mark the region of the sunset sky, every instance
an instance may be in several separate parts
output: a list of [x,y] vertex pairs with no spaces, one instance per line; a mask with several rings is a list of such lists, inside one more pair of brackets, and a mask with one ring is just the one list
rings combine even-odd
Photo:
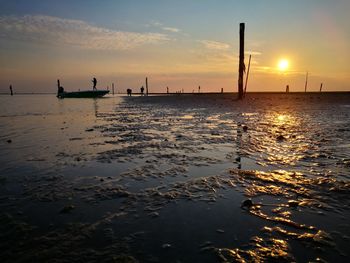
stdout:
[[[128,88],[138,91],[148,76],[151,92],[165,92],[168,85],[170,91],[183,90],[191,92],[201,85],[201,91],[237,91],[239,32],[239,22],[246,22],[246,63],[248,63],[248,54],[253,55],[248,91],[282,91],[288,83],[291,91],[303,91],[306,72],[309,71],[309,91],[317,91],[322,81],[326,91],[350,90],[350,0],[295,0],[291,1],[275,0],[252,0],[248,1],[222,0],[149,0],[145,1],[123,0],[0,0],[0,92],[7,92],[10,84],[19,92],[56,92],[56,78],[60,79],[65,90],[90,89],[92,77],[98,78],[98,88],[105,88],[114,82],[118,91],[124,91]],[[283,71],[277,66],[283,58],[288,62],[288,67]]]

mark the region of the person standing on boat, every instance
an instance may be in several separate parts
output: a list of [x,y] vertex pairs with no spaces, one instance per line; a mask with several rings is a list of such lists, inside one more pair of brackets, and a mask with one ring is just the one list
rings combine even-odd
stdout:
[[97,90],[96,86],[97,84],[97,79],[94,77],[92,81],[93,85],[93,90]]

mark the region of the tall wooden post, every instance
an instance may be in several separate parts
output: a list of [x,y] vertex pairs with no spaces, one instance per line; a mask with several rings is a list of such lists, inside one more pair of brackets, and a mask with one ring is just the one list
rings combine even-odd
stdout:
[[320,92],[322,92],[323,84],[324,83],[321,83],[320,88]]
[[114,96],[114,83],[112,83],[112,93]]
[[244,59],[244,37],[245,25],[244,23],[240,23],[240,43],[239,62],[239,69],[238,88],[238,97],[239,99],[243,99],[244,90],[243,89],[243,75],[245,70]]
[[305,87],[305,93],[307,91],[308,77],[308,71],[306,74]]
[[146,76],[146,96],[148,96],[148,79]]

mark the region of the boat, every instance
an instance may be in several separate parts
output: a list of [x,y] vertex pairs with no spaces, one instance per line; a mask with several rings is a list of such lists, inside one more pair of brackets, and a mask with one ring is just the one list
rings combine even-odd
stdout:
[[98,90],[94,88],[95,89],[90,90],[76,91],[70,92],[64,91],[64,89],[61,85],[60,87],[60,82],[59,80],[57,81],[58,87],[57,98],[97,98],[102,97],[110,92],[108,91],[110,90]]
[[86,91],[82,91],[66,92],[67,91],[59,92],[57,93],[57,97],[60,98],[97,98],[102,97],[110,92],[108,91],[110,90],[84,90]]

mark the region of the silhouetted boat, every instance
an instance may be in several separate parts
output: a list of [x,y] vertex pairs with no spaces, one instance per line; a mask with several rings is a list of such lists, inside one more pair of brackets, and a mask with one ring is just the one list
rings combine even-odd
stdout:
[[88,90],[84,91],[66,92],[65,91],[61,92],[58,92],[57,95],[58,98],[95,98],[102,97],[110,92],[108,91],[110,90]]
[[57,98],[95,98],[102,97],[110,92],[108,91],[110,90],[98,90],[95,88],[96,86],[97,81],[95,77],[94,80],[94,85],[93,90],[77,91],[72,92],[68,92],[64,91],[64,89],[60,84],[60,80],[57,80],[57,85],[58,89],[57,94]]

